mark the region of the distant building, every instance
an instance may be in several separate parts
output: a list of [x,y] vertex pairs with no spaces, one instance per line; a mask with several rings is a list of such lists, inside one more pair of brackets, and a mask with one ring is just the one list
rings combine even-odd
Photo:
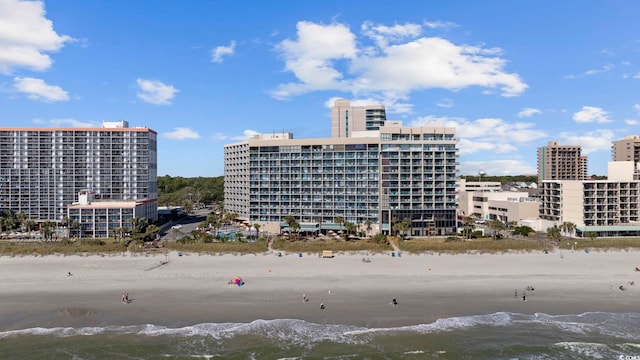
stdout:
[[[530,219],[537,219],[539,212],[540,203],[536,198],[530,197],[527,192],[509,191],[500,191],[499,188],[491,191],[482,190],[476,191],[460,191],[458,195],[458,203],[460,215],[473,217],[483,221],[498,220],[507,223]],[[470,183],[467,183],[467,190]]]
[[331,138],[343,138],[350,137],[353,132],[359,131],[378,130],[385,125],[386,117],[385,107],[381,105],[352,106],[349,100],[343,99],[338,99],[335,103],[331,110]]
[[629,161],[633,162],[634,166],[634,175],[636,179],[640,178],[640,135],[631,135],[625,136],[622,140],[614,141],[612,143],[612,161]]
[[576,235],[583,238],[589,233],[594,233],[599,237],[640,236],[640,181],[635,178],[635,165],[633,161],[616,161],[609,163],[607,180],[547,180],[542,182],[542,204],[540,208],[540,219],[553,221],[558,227],[564,222],[570,222],[576,225]]
[[341,225],[335,219],[340,218],[362,227],[367,223],[372,223],[370,233],[390,233],[393,221],[410,220],[411,226],[408,235],[418,236],[456,234],[456,177],[458,162],[455,129],[440,127],[402,127],[399,122],[387,122],[383,106],[351,107],[348,100],[337,100],[332,110],[332,138],[294,139],[290,133],[256,135],[246,141],[225,145],[225,210],[238,214],[238,218],[249,223],[260,223],[266,231],[276,231],[283,228],[285,218],[291,214],[304,227],[302,231],[341,230]]
[[559,145],[558,142],[550,141],[547,145],[537,149],[538,157],[538,182],[545,180],[584,180],[587,176],[587,157],[581,155],[581,147],[574,145]]
[[[157,133],[147,128],[129,128],[126,121],[113,122],[104,122],[102,128],[0,128],[0,208],[7,208],[17,213],[24,212],[28,219],[38,222],[60,222],[64,217],[69,215],[67,207],[76,202],[80,191],[91,191],[94,200],[92,205],[102,201],[109,202],[128,201],[149,203],[153,207],[157,206]],[[89,224],[89,217],[74,217],[85,226],[109,226],[108,223],[98,224]],[[150,220],[155,220],[156,216],[154,211],[148,213]]]
[[94,201],[93,193],[86,191],[80,191],[78,202],[68,206],[68,218],[78,221],[80,226],[75,235],[82,237],[102,238],[113,237],[112,231],[121,227],[132,228],[131,219],[136,218],[145,218],[151,220],[157,219],[157,204],[155,200],[139,200],[119,201],[115,200],[107,201]]

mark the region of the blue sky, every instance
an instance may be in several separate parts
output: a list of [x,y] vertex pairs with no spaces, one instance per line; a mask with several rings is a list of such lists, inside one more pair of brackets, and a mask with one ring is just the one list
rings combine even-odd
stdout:
[[612,141],[640,132],[640,1],[332,1],[217,1],[77,0],[35,1],[0,0],[0,127],[55,127],[100,126],[103,121],[127,120],[131,126],[145,126],[159,132],[158,175],[194,177],[223,175],[223,146],[256,133],[292,131],[296,138],[321,138],[330,136],[330,106],[335,98],[346,98],[357,104],[384,104],[389,120],[401,120],[410,127],[434,123],[457,127],[461,159],[460,174],[476,175],[480,169],[491,175],[536,173],[536,149],[550,141],[582,146],[583,154],[589,156],[589,174],[605,175]]

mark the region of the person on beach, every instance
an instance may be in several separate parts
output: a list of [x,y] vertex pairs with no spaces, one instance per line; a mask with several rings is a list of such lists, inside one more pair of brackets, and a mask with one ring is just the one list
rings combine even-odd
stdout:
[[523,290],[523,294],[522,299],[524,301],[526,301],[526,294]]
[[514,296],[515,297],[517,298],[518,296],[518,291],[519,290],[515,289]]
[[122,302],[125,303],[126,301],[126,295],[124,294],[122,294]]
[[129,294],[127,293],[125,293],[125,299],[126,303],[129,303]]
[[302,298],[303,302],[307,302],[308,300],[307,295],[306,297],[306,293],[303,293]]
[[68,272],[68,276],[72,276],[72,273],[70,272]]
[[393,298],[391,302],[392,305],[394,306],[398,305],[397,299],[395,298]]
[[324,303],[321,303],[320,305],[320,309],[323,310],[325,309],[325,307]]

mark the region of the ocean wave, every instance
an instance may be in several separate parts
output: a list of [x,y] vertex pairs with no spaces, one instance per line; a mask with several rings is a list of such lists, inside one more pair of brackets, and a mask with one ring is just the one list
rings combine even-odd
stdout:
[[505,312],[496,313],[439,319],[432,323],[398,327],[382,328],[369,328],[346,325],[334,325],[310,323],[303,320],[293,319],[258,320],[247,323],[205,323],[182,327],[169,327],[150,324],[122,326],[90,327],[62,327],[46,328],[40,327],[0,332],[0,339],[23,336],[88,336],[108,334],[112,335],[129,334],[153,337],[162,336],[185,337],[202,337],[216,339],[226,339],[243,336],[258,336],[275,341],[284,341],[301,344],[326,341],[346,343],[368,343],[372,337],[412,333],[417,335],[465,330],[480,327],[508,327],[529,328],[541,330],[553,330],[583,335],[607,336],[634,341],[640,341],[640,336],[637,332],[637,325],[640,321],[640,313],[612,313],[596,312],[573,315],[551,315],[539,313],[531,315]]

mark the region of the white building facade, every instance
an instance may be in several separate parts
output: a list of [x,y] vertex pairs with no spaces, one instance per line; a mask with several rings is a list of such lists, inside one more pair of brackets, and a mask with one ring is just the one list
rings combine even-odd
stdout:
[[[77,201],[77,194],[86,189],[93,193],[96,201],[146,201],[157,207],[157,133],[147,128],[129,128],[125,121],[111,123],[106,121],[101,128],[0,128],[0,208],[12,209],[15,213],[24,212],[28,219],[38,222],[52,221],[59,222],[68,215],[67,207]],[[151,215],[150,221],[156,219]]]

